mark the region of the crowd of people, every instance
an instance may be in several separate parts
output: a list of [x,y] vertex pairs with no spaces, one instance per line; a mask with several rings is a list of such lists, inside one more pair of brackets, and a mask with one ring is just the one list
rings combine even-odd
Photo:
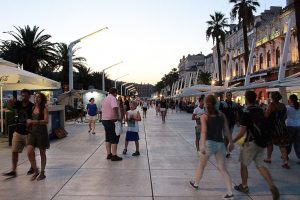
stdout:
[[[235,143],[240,143],[241,147],[239,157],[240,165],[241,183],[233,188],[238,192],[249,193],[248,178],[248,167],[250,163],[254,162],[258,171],[268,185],[274,199],[279,199],[279,192],[272,179],[270,172],[263,163],[272,164],[272,154],[274,145],[280,148],[283,169],[290,169],[289,156],[293,147],[300,164],[300,111],[298,98],[295,94],[289,95],[288,105],[281,103],[282,95],[278,92],[271,92],[271,102],[267,106],[258,102],[256,93],[248,90],[245,94],[246,103],[244,107],[233,101],[231,92],[225,93],[225,100],[220,101],[214,95],[200,96],[194,105],[192,118],[195,122],[195,145],[200,159],[196,170],[194,179],[189,182],[192,187],[198,189],[207,163],[211,156],[215,157],[218,169],[223,177],[227,190],[224,199],[233,199],[232,182],[224,161],[230,158]],[[104,127],[107,154],[106,159],[113,161],[122,161],[123,158],[117,155],[117,149],[121,133],[116,132],[117,124],[127,124],[123,154],[127,155],[129,142],[134,140],[135,150],[131,156],[140,156],[139,141],[139,126],[138,122],[147,117],[147,111],[150,106],[155,108],[157,116],[161,116],[162,123],[165,123],[168,110],[179,112],[182,108],[183,102],[179,100],[166,99],[162,96],[159,100],[151,101],[145,99],[138,101],[125,97],[124,102],[121,96],[117,98],[117,88],[111,88],[101,104],[101,121]],[[17,118],[17,123],[12,142],[12,170],[2,175],[13,177],[17,175],[18,154],[22,152],[27,144],[27,153],[31,166],[27,174],[32,175],[30,180],[42,180],[46,178],[45,172],[46,162],[46,150],[50,147],[47,130],[48,117],[47,100],[43,93],[35,93],[34,102],[30,102],[30,91],[25,89],[21,91],[21,101],[15,101],[12,105],[16,112]],[[99,111],[94,98],[91,98],[86,106],[88,121],[89,133],[95,134],[95,125]],[[41,167],[39,171],[35,158],[35,148],[39,148],[41,160]],[[78,109],[83,110],[85,106],[81,103]],[[238,133],[233,135],[234,129],[238,128]],[[264,158],[265,149],[267,149],[267,157]],[[140,105],[142,116],[138,107]]]

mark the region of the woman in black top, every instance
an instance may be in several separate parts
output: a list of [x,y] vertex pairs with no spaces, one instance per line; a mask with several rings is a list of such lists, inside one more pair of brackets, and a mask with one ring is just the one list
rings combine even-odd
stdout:
[[206,106],[206,114],[200,116],[201,124],[200,157],[199,164],[196,170],[194,181],[190,181],[190,184],[193,188],[198,189],[200,181],[203,175],[206,164],[211,156],[214,155],[216,159],[217,167],[224,179],[227,189],[227,194],[222,199],[233,199],[232,186],[231,179],[227,170],[225,166],[225,158],[226,150],[224,144],[224,140],[223,131],[228,138],[229,142],[228,148],[230,152],[233,148],[233,144],[227,121],[225,115],[221,113],[216,110],[216,98],[212,95],[208,95],[205,100]]

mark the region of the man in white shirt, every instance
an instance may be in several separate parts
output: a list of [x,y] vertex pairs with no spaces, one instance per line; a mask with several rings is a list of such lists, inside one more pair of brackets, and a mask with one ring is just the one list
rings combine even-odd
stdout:
[[197,150],[198,153],[200,149],[199,150],[200,133],[201,127],[200,120],[200,116],[203,114],[205,114],[204,101],[204,96],[200,96],[198,102],[199,102],[197,107],[194,109],[192,117],[192,120],[195,120],[195,134],[196,136],[195,143]]

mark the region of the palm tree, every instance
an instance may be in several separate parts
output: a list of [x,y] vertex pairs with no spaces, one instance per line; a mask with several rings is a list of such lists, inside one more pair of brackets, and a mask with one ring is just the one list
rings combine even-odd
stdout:
[[200,80],[200,83],[203,84],[210,85],[212,78],[212,77],[210,72],[206,72],[200,71],[199,75],[198,76],[198,80]]
[[92,75],[92,71],[91,69],[84,66],[77,66],[77,68],[78,72],[75,73],[76,87],[74,88],[79,89],[88,89],[89,84],[90,85],[93,85],[91,81]]
[[16,63],[22,65],[25,70],[35,73],[38,73],[40,69],[44,66],[49,65],[51,66],[55,61],[54,44],[49,41],[51,37],[49,34],[43,35],[44,29],[39,32],[39,27],[35,26],[32,28],[28,25],[23,28],[19,27],[14,27],[18,32],[11,31],[7,32],[4,32],[12,36],[15,40],[2,41],[2,45],[0,47],[3,58]]
[[208,25],[208,27],[206,31],[206,37],[208,41],[211,36],[213,40],[213,44],[216,41],[218,65],[219,77],[219,85],[222,85],[222,77],[221,60],[220,43],[222,42],[224,47],[225,41],[225,36],[226,34],[225,27],[228,27],[227,19],[223,13],[219,12],[215,12],[215,14],[214,15],[210,15],[211,19],[211,20],[206,22]]
[[256,12],[256,7],[259,7],[260,5],[258,1],[259,0],[229,0],[230,3],[234,3],[234,5],[231,11],[230,16],[231,14],[231,19],[234,20],[238,17],[239,24],[241,21],[242,23],[243,30],[244,48],[244,57],[245,67],[246,69],[248,65],[249,55],[249,46],[248,42],[247,29],[254,25],[254,17],[253,12]]
[[[69,75],[69,66],[68,51],[69,49],[67,44],[63,43],[60,43],[56,45],[56,69],[61,69],[61,79],[63,84],[67,84],[68,83]],[[72,48],[73,62],[73,67],[77,69],[77,70],[81,70],[84,68],[86,68],[86,63],[85,65],[86,59],[83,57],[76,57],[75,54],[78,49],[79,48],[74,48],[73,50]]]

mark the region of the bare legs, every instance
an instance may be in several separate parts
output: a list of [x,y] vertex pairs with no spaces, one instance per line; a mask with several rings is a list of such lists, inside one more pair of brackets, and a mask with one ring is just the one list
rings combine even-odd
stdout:
[[[38,173],[38,169],[36,163],[34,148],[32,145],[28,145],[27,148],[28,157],[32,167],[34,171],[33,178],[32,176],[31,180],[35,180],[35,178],[39,175],[40,179],[41,180],[45,178],[45,174],[44,176],[46,164],[47,160],[46,155],[46,149],[39,149],[40,153],[41,161],[41,170],[40,174]],[[39,181],[39,178],[38,179]]]
[[[288,155],[287,148],[284,146],[280,146],[279,148],[281,153],[281,157],[283,161],[283,166],[286,165],[284,166],[288,166]],[[270,163],[271,163],[272,157],[273,148],[273,144],[269,144],[267,147],[267,159],[265,159],[265,162]]]
[[92,132],[94,135],[95,133],[95,125],[96,121],[94,120],[89,120],[89,132],[93,131]]
[[16,172],[17,165],[18,161],[18,153],[16,152],[12,152],[12,171]]
[[[218,169],[223,177],[226,185],[228,195],[232,195],[232,183],[229,175],[225,166],[225,160],[222,152],[219,152],[215,154],[216,161],[217,163]],[[201,179],[203,175],[204,170],[208,160],[209,160],[209,156],[201,153],[200,156],[200,158],[198,166],[196,170],[195,179],[195,185],[199,185]]]

